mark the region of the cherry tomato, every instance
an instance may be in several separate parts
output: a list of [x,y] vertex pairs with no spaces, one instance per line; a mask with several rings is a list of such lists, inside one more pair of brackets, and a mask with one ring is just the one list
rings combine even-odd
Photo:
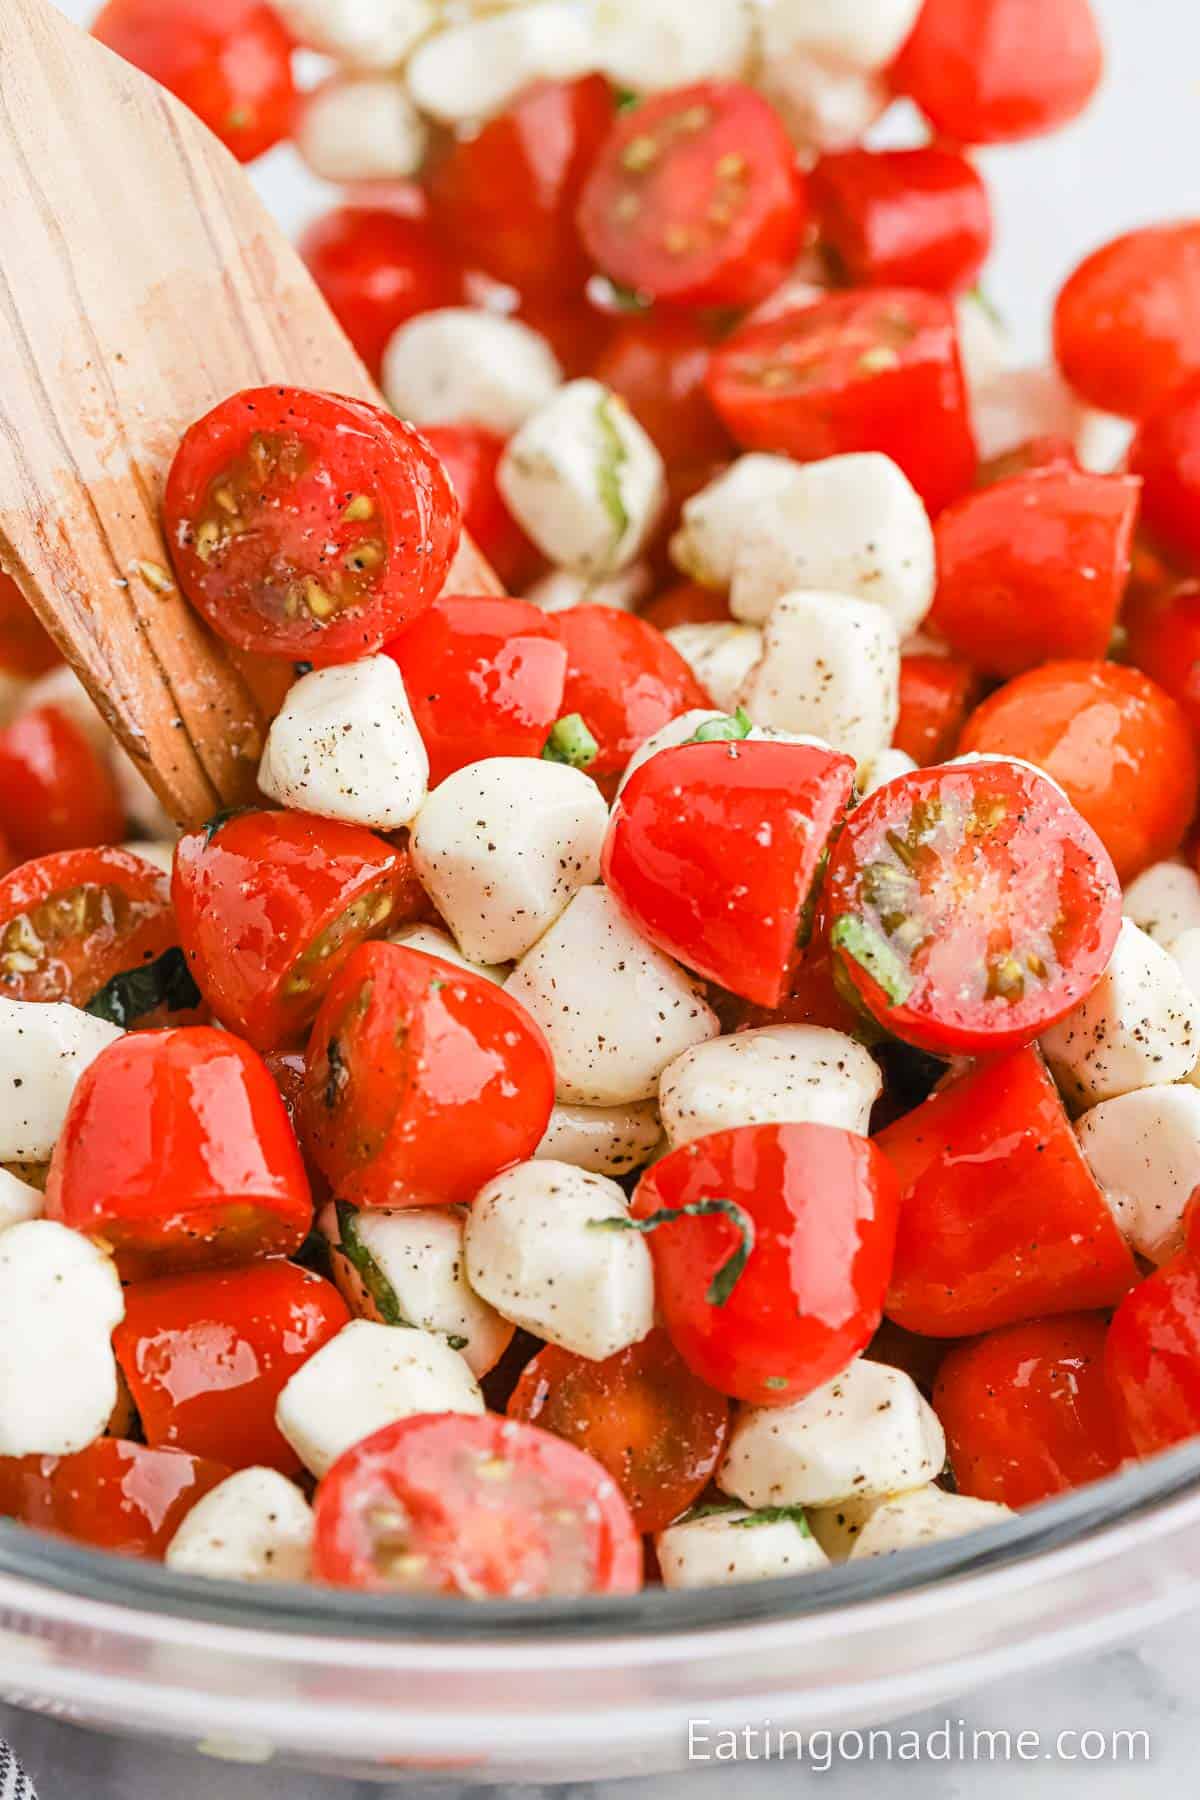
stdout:
[[714,341],[713,333],[703,322],[684,315],[654,312],[626,317],[617,324],[606,348],[594,367],[594,377],[621,396],[655,443],[667,466],[674,468],[727,459],[734,453],[729,436],[716,414],[707,391],[706,382]]
[[292,125],[296,95],[291,62],[292,41],[273,7],[262,0],[108,0],[90,29],[96,38],[171,91],[214,132],[241,163],[251,162],[286,137]]
[[138,1281],[185,1269],[244,1262],[256,1256],[288,1255],[300,1247],[312,1223],[313,1205],[299,1148],[283,1102],[267,1069],[253,1051],[230,1034],[206,1026],[128,1033],[105,1049],[85,1070],[76,1086],[51,1163],[46,1192],[46,1215],[109,1245],[123,1280]]
[[907,1330],[937,1338],[966,1336],[1033,1318],[1114,1305],[1137,1279],[1133,1258],[1084,1159],[1059,1096],[1035,1048],[1029,1048],[977,1065],[881,1133],[874,1141],[896,1171],[902,1195],[894,1269],[887,1304],[888,1316]]
[[875,1033],[874,1021],[868,1021],[847,983],[836,978],[835,958],[821,922],[819,902],[812,938],[795,963],[787,993],[777,1008],[764,1008],[730,997],[733,1005],[723,1005],[720,995],[714,997],[725,1033],[771,1024],[810,1024],[862,1037],[866,1026]]
[[464,278],[460,266],[439,241],[428,220],[391,207],[355,204],[337,207],[311,223],[300,236],[297,249],[334,314],[376,381],[380,376],[385,348],[397,329],[419,313],[462,303]]
[[680,655],[660,632],[641,619],[608,606],[577,606],[556,615],[556,623],[567,650],[568,664],[562,705],[564,716],[580,714],[598,743],[597,755],[587,768],[593,777],[618,776],[640,744],[672,719],[689,710],[711,708],[711,699]]
[[115,975],[153,962],[178,940],[166,876],[141,857],[113,847],[57,853],[23,864],[0,882],[0,993],[10,999],[25,1001],[65,1001],[84,1007]]
[[494,1175],[532,1156],[548,1125],[555,1090],[552,1057],[539,1029],[519,1005],[491,981],[419,952],[391,944],[363,944],[356,949],[330,985],[310,1038],[301,1119],[304,1144],[341,1199],[360,1206],[422,1206],[469,1202]]
[[1191,568],[1200,569],[1200,377],[1195,377],[1171,393],[1142,423],[1130,452],[1129,467],[1143,479],[1143,519],[1146,526],[1169,550],[1184,559]]
[[1200,1435],[1200,1260],[1188,1249],[1171,1260],[1128,1293],[1113,1318],[1106,1347],[1106,1371],[1118,1427],[1138,1456],[1149,1456]]
[[736,441],[745,449],[778,452],[808,461],[850,452],[877,451],[893,458],[935,513],[970,487],[978,460],[970,425],[953,309],[946,297],[896,288],[827,295],[802,308],[738,329],[713,356],[708,383],[714,404]]
[[319,1485],[315,1501],[314,1571],[318,1581],[371,1591],[449,1594],[523,1599],[637,1592],[642,1581],[642,1548],[628,1508],[611,1476],[583,1451],[534,1426],[489,1415],[440,1414],[411,1417],[384,1428],[343,1454]]
[[1080,114],[1096,92],[1104,71],[1103,49],[1089,0],[1057,0],[1049,7],[1041,0],[924,0],[916,25],[891,72],[895,90],[915,100],[938,134],[961,143],[994,143],[1029,138],[1055,130]]
[[234,815],[181,838],[176,850],[172,891],[180,937],[193,975],[218,1019],[264,1051],[296,1040],[315,1015],[329,983],[354,949],[367,937],[419,917],[427,906],[411,872],[408,855],[362,827],[297,813],[264,811]]
[[670,956],[734,993],[772,1009],[783,1003],[806,932],[802,930],[828,840],[849,802],[854,786],[854,759],[809,745],[749,740],[690,743],[653,755],[634,772],[617,801],[602,858],[603,879],[640,933]]
[[1127,653],[1130,661],[1177,702],[1187,719],[1194,736],[1200,735],[1200,582],[1169,582],[1159,590],[1149,590],[1128,601],[1122,615],[1127,634]]
[[727,594],[692,582],[680,582],[656,596],[649,604],[642,608],[640,615],[644,621],[664,633],[675,626],[693,623],[730,622]]
[[1113,240],[1093,253],[1073,273],[1058,296],[1054,318],[1055,351],[1060,367],[1074,389],[1092,406],[1135,419],[1150,412],[1188,375],[1200,372],[1200,219],[1140,229]]
[[1133,532],[1138,510],[1140,484],[1135,479],[1051,469],[1018,476],[967,496],[937,520],[938,588],[928,622],[950,647],[984,673],[1004,679],[1056,657],[1101,657],[1107,652],[1130,570]]
[[617,116],[583,191],[579,215],[583,240],[597,264],[614,282],[664,302],[694,307],[751,306],[776,288],[799,252],[807,219],[807,202],[794,148],[777,113],[756,91],[740,84],[712,82],[653,95]]
[[0,1461],[0,1512],[37,1528],[61,1534],[79,1543],[112,1552],[160,1561],[187,1513],[203,1496],[233,1472],[224,1464],[174,1449],[157,1449],[111,1437],[102,1437],[81,1451],[62,1457],[27,1457]]
[[192,426],[185,435],[169,472],[164,507],[180,585],[219,636],[241,648],[325,664],[356,659],[373,651],[421,613],[443,587],[460,538],[460,509],[443,467],[422,438],[390,415],[364,403],[292,388],[263,388],[234,395]]
[[1012,449],[981,462],[976,474],[975,487],[980,488],[991,487],[1010,478],[1043,469],[1051,469],[1080,471],[1081,467],[1074,442],[1066,436],[1048,434],[1028,440]]
[[453,252],[469,246],[472,262],[495,279],[522,291],[574,294],[582,290],[592,269],[580,240],[575,215],[585,181],[614,121],[613,92],[605,78],[594,74],[573,81],[547,82],[530,88],[474,135],[457,138],[433,165],[426,180],[433,222]]
[[1115,1473],[1124,1458],[1104,1374],[1104,1348],[1109,1326],[1104,1314],[1082,1313],[1020,1323],[951,1350],[940,1366],[933,1402],[946,1432],[950,1459],[958,1492],[1020,1508]]
[[26,859],[118,841],[123,836],[125,815],[112,775],[81,727],[61,709],[47,704],[22,714],[0,732],[0,827],[19,858]]
[[948,294],[967,288],[975,280],[990,250],[992,235],[991,208],[985,183],[973,164],[958,150],[934,144],[915,148],[876,151],[853,149],[824,156],[810,173],[810,193],[824,244],[853,286],[910,287]]
[[967,721],[959,741],[959,751],[1024,758],[1055,779],[1103,843],[1123,884],[1179,848],[1196,808],[1198,762],[1186,716],[1173,699],[1138,670],[1108,662],[1064,662],[1031,669],[990,696]]
[[482,427],[472,423],[422,427],[422,435],[440,458],[462,509],[463,526],[504,587],[519,591],[538,566],[538,552],[510,514],[497,486],[496,472],[507,441]]
[[508,1404],[508,1416],[535,1424],[587,1452],[613,1477],[630,1507],[637,1530],[643,1534],[661,1531],[696,1500],[716,1472],[728,1433],[729,1401],[691,1373],[663,1330],[653,1330],[644,1340],[597,1363],[549,1344],[527,1364]]
[[1083,1000],[1105,971],[1119,930],[1121,895],[1113,865],[1100,839],[1048,780],[1009,761],[919,770],[885,784],[852,812],[832,854],[823,901],[827,926],[843,972],[874,1019],[903,1040],[938,1054],[993,1054],[1032,1041]]
[[490,757],[540,756],[552,726],[561,716],[567,656],[552,619],[527,601],[501,598],[457,596],[440,598],[405,634],[386,645],[386,652],[399,666],[416,723],[429,755],[431,788],[465,765]]
[[900,714],[893,736],[893,745],[913,758],[920,768],[941,762],[953,755],[965,720],[979,697],[982,683],[968,663],[952,655],[917,653],[902,655],[900,665]]
[[19,677],[32,679],[56,666],[60,660],[57,648],[27,602],[14,580],[0,570],[0,672]]
[[114,1350],[151,1448],[172,1447],[220,1460],[233,1469],[264,1465],[294,1476],[302,1465],[274,1423],[279,1393],[297,1369],[349,1322],[349,1312],[333,1284],[287,1261],[266,1261],[231,1270],[197,1272],[136,1284],[126,1289],[126,1316],[113,1335]]
[[[850,1131],[814,1124],[743,1126],[686,1143],[659,1161],[640,1180],[633,1206],[634,1218],[648,1222],[664,1212],[673,1216],[648,1233],[660,1308],[673,1344],[694,1374],[721,1393],[762,1406],[795,1402],[837,1374],[868,1342],[878,1326],[891,1269],[899,1199],[893,1172],[872,1143]],[[743,1272],[730,1261],[751,1244]],[[690,1216],[683,1210],[707,1203],[711,1213]]]

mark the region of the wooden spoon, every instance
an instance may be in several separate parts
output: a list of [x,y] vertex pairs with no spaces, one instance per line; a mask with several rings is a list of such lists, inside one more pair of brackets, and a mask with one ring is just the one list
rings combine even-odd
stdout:
[[[253,797],[265,722],[245,677],[173,584],[159,514],[166,469],[185,427],[222,399],[243,387],[281,382],[379,400],[370,379],[306,272],[232,157],[172,96],[67,22],[46,0],[0,0],[0,567],[11,574],[172,816],[187,826]],[[499,592],[499,583],[467,542],[450,577],[456,591]]]

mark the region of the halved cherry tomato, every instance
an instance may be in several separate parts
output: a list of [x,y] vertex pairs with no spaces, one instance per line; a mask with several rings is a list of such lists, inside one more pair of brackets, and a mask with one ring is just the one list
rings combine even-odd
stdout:
[[611,1476],[586,1453],[535,1426],[490,1415],[437,1414],[411,1417],[385,1428],[346,1451],[320,1483],[315,1500],[314,1572],[320,1582],[378,1592],[432,1593],[522,1599],[636,1592],[642,1583],[642,1547],[627,1506]]
[[675,626],[693,623],[728,622],[730,617],[727,594],[693,582],[680,582],[661,593],[641,610],[640,615],[644,621],[664,633]]
[[533,1155],[549,1121],[554,1091],[553,1059],[540,1030],[519,1004],[490,981],[420,952],[379,943],[359,945],[330,985],[310,1038],[301,1120],[305,1146],[340,1198],[360,1206],[423,1206],[470,1202],[488,1179]]
[[1130,453],[1129,466],[1143,481],[1143,521],[1150,532],[1191,567],[1200,570],[1200,377],[1194,377],[1172,392],[1141,423]]
[[1086,997],[1107,967],[1120,925],[1121,893],[1111,860],[1100,840],[1051,782],[1032,770],[1000,761],[916,771],[885,784],[852,812],[832,852],[822,907],[841,968],[872,1015],[894,1035],[937,1054],[994,1054],[1032,1041]]
[[618,322],[605,350],[593,368],[594,377],[622,396],[671,469],[727,459],[734,453],[731,441],[708,396],[706,380],[715,340],[713,330],[697,319],[681,314],[651,312],[631,315]]
[[715,1474],[727,1438],[729,1401],[691,1373],[665,1332],[657,1328],[640,1342],[597,1363],[548,1344],[526,1366],[507,1406],[508,1415],[537,1425],[589,1453],[613,1477],[631,1509],[636,1529],[643,1534],[662,1530],[695,1501]]
[[83,1007],[117,974],[152,963],[178,940],[166,876],[145,859],[114,847],[62,852],[25,863],[0,882],[0,994],[21,1001],[65,1001]]
[[299,238],[298,250],[336,318],[375,379],[380,376],[385,348],[398,327],[420,313],[462,303],[464,287],[463,270],[441,243],[422,210],[415,213],[388,206],[363,204],[341,205],[310,223]]
[[1043,469],[1062,469],[1079,471],[1081,467],[1074,442],[1068,437],[1050,434],[1030,439],[1012,449],[981,462],[976,473],[975,488],[988,488],[1017,476]]
[[188,1511],[232,1472],[226,1465],[176,1449],[153,1448],[112,1437],[102,1437],[81,1451],[62,1457],[27,1457],[0,1461],[0,1511],[33,1527],[62,1534],[76,1542],[120,1554],[160,1561]]
[[1109,1326],[1105,1314],[1081,1313],[1017,1324],[952,1349],[940,1365],[933,1402],[947,1435],[950,1461],[958,1492],[1018,1508],[1072,1489],[1117,1471],[1125,1453],[1115,1424],[1104,1372],[1104,1349]]
[[1106,1373],[1118,1426],[1137,1455],[1149,1456],[1200,1435],[1200,1259],[1186,1249],[1142,1282],[1125,1297],[1112,1322],[1106,1347]]
[[823,156],[809,175],[810,193],[824,244],[853,286],[911,287],[949,294],[971,286],[988,255],[992,237],[991,209],[986,186],[976,167],[958,150],[933,144],[914,148],[883,150],[852,149]]
[[540,756],[554,722],[562,717],[567,654],[552,619],[529,602],[508,598],[458,596],[441,598],[407,631],[384,647],[400,669],[417,726],[429,755],[431,788],[466,764],[490,757]]
[[979,697],[983,685],[969,663],[952,655],[914,653],[900,657],[900,714],[893,736],[893,745],[907,754],[922,768],[943,761],[954,754],[963,725]]
[[598,743],[598,753],[587,769],[593,777],[618,776],[640,744],[669,721],[687,710],[711,708],[711,699],[673,645],[658,630],[641,619],[605,605],[573,607],[555,616],[569,658],[562,705],[564,716],[580,714]]
[[785,998],[804,935],[802,929],[828,841],[849,802],[854,786],[854,759],[810,745],[746,740],[692,743],[658,753],[636,770],[618,799],[601,861],[604,881],[642,935],[689,968],[760,1005],[777,1008]]
[[951,647],[984,674],[1007,678],[1055,657],[1101,657],[1107,652],[1129,574],[1141,483],[1126,476],[1097,475],[1064,469],[1042,469],[967,495],[937,520],[938,587],[928,622]]
[[[667,1330],[688,1368],[717,1391],[762,1406],[791,1404],[840,1372],[869,1341],[878,1326],[891,1269],[898,1208],[896,1177],[873,1143],[849,1131],[816,1124],[748,1125],[687,1143],[661,1159],[641,1178],[632,1211],[643,1222],[670,1215],[649,1233],[658,1297]],[[739,1276],[732,1259],[750,1243],[749,1256]],[[684,1209],[707,1203],[710,1213],[689,1216]]]
[[93,36],[169,89],[214,132],[241,163],[252,161],[286,137],[292,125],[296,93],[292,72],[292,40],[274,8],[260,0],[108,0],[91,27]]
[[1136,419],[1153,410],[1186,376],[1200,372],[1200,219],[1140,229],[1119,237],[1092,253],[1073,273],[1058,296],[1054,318],[1054,341],[1058,363],[1073,388],[1094,407]]
[[187,430],[169,472],[164,506],[180,586],[219,636],[241,648],[326,664],[350,660],[371,652],[420,614],[443,587],[461,533],[460,508],[441,463],[420,436],[390,415],[365,403],[291,388],[262,388],[235,394]]
[[579,237],[576,213],[583,185],[614,121],[613,90],[603,76],[591,75],[572,81],[542,83],[527,90],[476,133],[453,140],[440,159],[435,159],[426,180],[433,222],[454,254],[468,248],[472,262],[492,277],[523,292],[580,293],[592,269]]
[[1184,713],[1173,699],[1138,670],[1107,662],[1063,662],[1029,670],[988,698],[967,721],[959,741],[959,751],[1019,757],[1035,764],[1056,780],[1104,845],[1123,884],[1179,848],[1197,806],[1197,755]]
[[1082,112],[1100,84],[1104,65],[1103,49],[1089,0],[998,0],[924,0],[916,25],[891,72],[895,90],[915,100],[938,134],[963,144],[1022,140],[1055,130]]
[[518,592],[538,565],[538,552],[510,514],[497,486],[496,472],[507,441],[483,427],[471,424],[422,426],[422,435],[440,458],[462,509],[463,526],[504,587]]
[[13,579],[0,571],[0,672],[31,679],[50,670],[60,661],[58,649],[41,624]]
[[356,946],[367,937],[419,917],[429,906],[412,874],[408,855],[363,827],[292,812],[268,811],[233,815],[183,837],[176,848],[172,891],[180,936],[192,974],[218,1019],[263,1051],[297,1040],[314,1016],[333,977]]
[[1043,1316],[1114,1305],[1137,1279],[1133,1258],[1084,1159],[1061,1100],[1035,1048],[1028,1048],[982,1064],[953,1081],[874,1140],[897,1174],[901,1192],[900,1220],[887,1315],[907,1330],[938,1338],[960,1337]]
[[186,1269],[239,1263],[258,1256],[289,1255],[300,1247],[312,1223],[313,1204],[300,1152],[283,1100],[262,1061],[233,1035],[206,1026],[128,1033],[103,1050],[78,1080],[52,1160],[46,1190],[46,1215],[110,1246],[123,1281],[139,1281]]
[[263,1464],[294,1476],[301,1463],[274,1423],[279,1393],[297,1369],[349,1322],[350,1314],[333,1284],[288,1261],[264,1261],[233,1270],[199,1272],[135,1284],[126,1289],[126,1316],[113,1335],[114,1350],[151,1448],[173,1447],[218,1460],[235,1469]]
[[26,859],[118,841],[124,833],[125,814],[112,774],[80,726],[62,709],[46,704],[22,714],[0,732],[0,826],[18,857]]
[[750,306],[777,287],[800,249],[808,206],[795,150],[777,113],[755,90],[741,84],[712,82],[653,95],[617,117],[584,189],[578,216],[584,242],[599,267],[616,283],[662,301],[693,307]]
[[1180,706],[1195,736],[1200,736],[1200,582],[1169,582],[1158,590],[1148,589],[1127,603],[1123,613],[1129,659]]
[[907,288],[831,294],[763,323],[743,325],[713,356],[708,383],[715,407],[743,449],[779,452],[808,461],[850,452],[878,451],[892,458],[910,478],[933,513],[964,493],[974,478],[978,458],[968,416],[965,385],[952,306],[945,297]]

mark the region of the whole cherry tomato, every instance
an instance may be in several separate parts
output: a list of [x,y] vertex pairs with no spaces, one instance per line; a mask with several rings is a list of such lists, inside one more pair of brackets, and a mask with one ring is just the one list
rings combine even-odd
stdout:
[[733,453],[732,443],[709,398],[706,381],[715,340],[713,332],[703,321],[684,314],[653,312],[630,315],[617,323],[608,344],[593,370],[595,378],[621,396],[654,442],[668,467],[676,468],[728,459]]
[[1143,480],[1143,519],[1147,528],[1169,551],[1184,559],[1188,566],[1200,572],[1200,375],[1173,391],[1143,420],[1130,452],[1129,467]]
[[1200,582],[1169,582],[1157,590],[1148,590],[1127,602],[1123,615],[1129,660],[1180,706],[1195,736],[1200,735]]
[[62,852],[27,862],[0,881],[0,994],[19,1001],[66,1001],[83,1008],[118,974],[150,965],[178,940],[167,877],[144,858],[113,847]]
[[657,730],[684,711],[711,707],[711,699],[673,645],[653,625],[610,606],[593,605],[573,607],[555,616],[567,652],[568,664],[562,704],[564,717],[579,713],[598,743],[597,755],[588,765],[588,773],[598,778],[620,774],[636,749]]
[[188,1511],[232,1472],[226,1465],[176,1449],[158,1448],[104,1436],[81,1451],[62,1457],[30,1457],[0,1460],[0,1512],[35,1527],[66,1536],[76,1542],[120,1554],[160,1561]]
[[60,661],[59,652],[13,579],[0,570],[0,673],[31,679],[50,670]]
[[1200,1261],[1190,1249],[1178,1254],[1128,1293],[1113,1318],[1106,1347],[1106,1373],[1118,1425],[1136,1455],[1149,1456],[1195,1437],[1200,1431]]
[[992,235],[991,206],[983,179],[972,163],[958,150],[934,144],[914,148],[885,150],[851,149],[823,156],[809,175],[810,194],[824,244],[852,285],[919,288],[946,294],[970,287],[990,251]]
[[298,250],[336,318],[376,380],[381,372],[384,352],[395,330],[419,313],[462,303],[465,277],[456,259],[444,248],[423,212],[362,203],[341,206],[312,221],[299,238]]
[[1091,406],[1137,419],[1151,411],[1188,375],[1200,372],[1200,220],[1136,229],[1095,250],[1073,273],[1058,296],[1053,320],[1057,361],[1071,385]]
[[113,777],[82,728],[64,711],[50,704],[23,713],[0,732],[0,826],[18,858],[26,859],[118,841],[124,834],[125,815]]
[[921,768],[941,762],[953,755],[963,726],[983,687],[972,666],[957,656],[910,652],[900,658],[900,713],[893,737],[893,746],[907,753]]
[[727,594],[694,582],[681,582],[662,592],[641,609],[640,615],[644,621],[663,633],[680,624],[730,622]]
[[538,565],[538,552],[509,512],[497,485],[496,472],[507,441],[482,426],[463,424],[422,427],[422,435],[440,458],[462,509],[463,527],[504,586],[518,592]]

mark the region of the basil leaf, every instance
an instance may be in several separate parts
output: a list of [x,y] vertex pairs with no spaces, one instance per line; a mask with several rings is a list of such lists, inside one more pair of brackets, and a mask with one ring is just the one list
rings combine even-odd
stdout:
[[892,1005],[901,1005],[908,998],[914,984],[902,960],[881,935],[876,932],[861,918],[853,915],[842,915],[833,925],[830,942],[856,962],[883,991]]
[[138,1019],[162,1006],[173,1012],[191,1009],[200,1005],[202,996],[192,977],[182,949],[176,946],[171,948],[152,963],[118,973],[82,1008],[91,1015],[123,1028],[128,1028]]
[[597,470],[597,479],[600,497],[613,525],[614,546],[619,546],[629,528],[631,522],[621,486],[621,473],[628,460],[628,451],[613,413],[614,397],[608,393],[597,403],[595,411],[602,441],[602,457]]
[[589,1220],[589,1228],[649,1234],[663,1225],[685,1218],[700,1218],[720,1215],[729,1218],[739,1230],[741,1241],[739,1246],[712,1276],[705,1298],[708,1305],[723,1307],[732,1294],[745,1269],[754,1245],[755,1231],[753,1219],[743,1208],[727,1198],[712,1198],[658,1211],[642,1221],[620,1216]]
[[744,1529],[784,1522],[793,1523],[806,1538],[813,1536],[804,1508],[797,1506],[780,1505],[765,1507],[749,1513],[746,1517],[730,1521],[734,1529]]
[[410,1320],[403,1314],[393,1288],[376,1261],[358,1235],[356,1209],[346,1202],[338,1201],[336,1207],[341,1252],[358,1275],[382,1322],[391,1326],[412,1328]]

